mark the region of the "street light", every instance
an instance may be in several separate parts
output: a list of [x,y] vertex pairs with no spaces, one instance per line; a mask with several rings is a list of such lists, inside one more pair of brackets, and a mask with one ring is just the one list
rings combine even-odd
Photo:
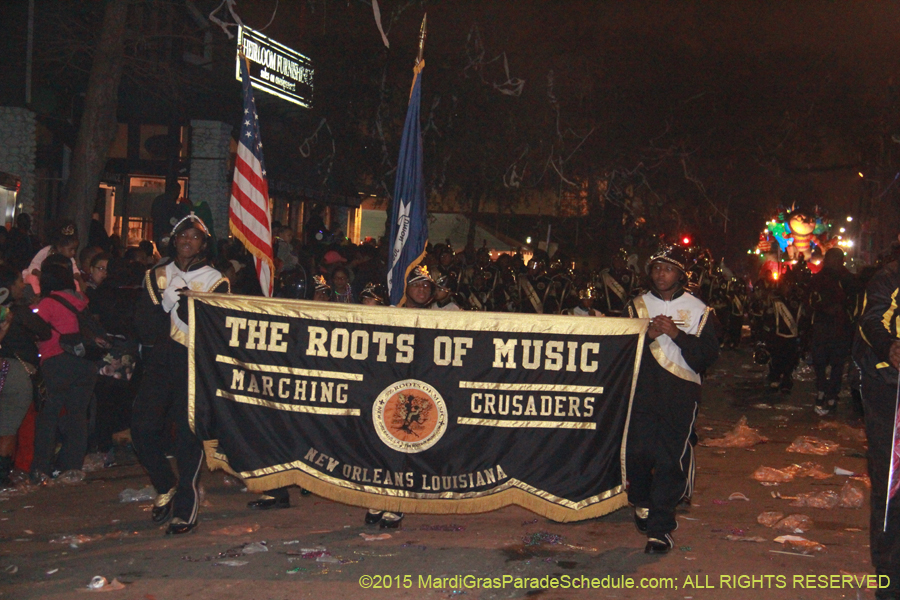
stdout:
[[848,222],[852,222],[853,221],[853,217],[852,216],[848,216],[847,219]]

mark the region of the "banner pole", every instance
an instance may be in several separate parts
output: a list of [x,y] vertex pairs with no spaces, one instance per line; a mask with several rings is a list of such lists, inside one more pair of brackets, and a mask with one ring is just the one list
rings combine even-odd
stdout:
[[897,426],[900,409],[900,375],[898,375],[897,393],[895,401],[895,406],[892,441],[890,452],[890,465],[887,486],[887,492],[885,506],[885,514],[883,526],[883,532],[886,532],[887,528],[889,509],[891,499],[891,491],[893,486],[893,482],[896,475],[895,463],[898,428]]

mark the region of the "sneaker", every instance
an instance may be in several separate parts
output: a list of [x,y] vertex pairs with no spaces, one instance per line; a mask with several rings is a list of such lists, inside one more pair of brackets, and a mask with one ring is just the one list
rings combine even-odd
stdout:
[[634,522],[637,529],[641,534],[646,534],[648,530],[649,510],[648,508],[634,507]]
[[667,533],[662,536],[658,536],[648,537],[648,541],[645,547],[645,554],[667,554],[674,546],[674,540],[671,535]]

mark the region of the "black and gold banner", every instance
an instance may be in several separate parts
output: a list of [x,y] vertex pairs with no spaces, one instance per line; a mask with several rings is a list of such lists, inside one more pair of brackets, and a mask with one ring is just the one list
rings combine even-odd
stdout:
[[594,518],[624,506],[624,435],[647,322],[643,320],[387,308],[210,294],[190,294],[189,414],[193,428],[207,443],[208,463],[238,474],[254,492],[294,483],[330,499],[369,508],[421,513],[474,513],[516,504],[559,522]]

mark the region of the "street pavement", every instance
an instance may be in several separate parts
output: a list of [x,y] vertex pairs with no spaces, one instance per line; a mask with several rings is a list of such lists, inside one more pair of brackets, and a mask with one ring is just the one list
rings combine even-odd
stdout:
[[[244,491],[240,482],[220,472],[202,474],[205,497],[197,530],[184,536],[168,537],[150,521],[150,502],[119,502],[122,490],[144,488],[148,483],[139,466],[118,466],[89,472],[84,482],[0,492],[0,597],[19,600],[77,598],[98,592],[111,599],[145,600],[192,599],[297,600],[311,598],[458,598],[462,600],[539,597],[543,600],[562,598],[760,599],[765,598],[815,599],[874,598],[865,576],[874,574],[869,560],[865,444],[859,419],[854,416],[845,392],[836,418],[821,419],[813,413],[814,392],[810,367],[801,367],[791,396],[768,392],[762,367],[753,364],[751,350],[725,351],[704,384],[704,398],[697,424],[697,482],[690,506],[680,507],[674,549],[668,556],[647,556],[628,509],[588,521],[560,525],[517,507],[476,515],[407,515],[400,530],[381,530],[363,525],[364,510],[291,491],[291,508],[259,512],[245,508],[255,496]],[[790,507],[802,493],[847,492],[847,484],[865,493],[861,508]],[[710,447],[701,444],[728,435],[742,416],[767,441],[748,448]],[[812,522],[803,534],[767,527],[756,521],[763,512],[806,515]],[[840,445],[823,456],[787,452],[789,444],[804,434]],[[750,476],[761,466],[782,470],[796,464],[804,466],[791,481],[765,486]],[[816,543],[783,544],[773,540],[790,533]],[[95,576],[110,582],[92,592],[88,587]],[[834,474],[835,467],[863,477]],[[385,534],[391,537],[369,541],[363,537]]]

